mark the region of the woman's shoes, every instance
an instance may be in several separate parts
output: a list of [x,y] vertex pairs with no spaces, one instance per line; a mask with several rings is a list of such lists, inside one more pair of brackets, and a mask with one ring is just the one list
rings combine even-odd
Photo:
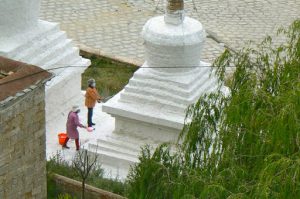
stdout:
[[66,145],[62,145],[62,148],[68,149],[71,148]]

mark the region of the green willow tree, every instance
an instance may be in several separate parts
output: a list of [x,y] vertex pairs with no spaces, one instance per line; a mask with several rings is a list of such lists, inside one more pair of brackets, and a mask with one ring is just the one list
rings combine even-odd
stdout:
[[128,193],[128,198],[300,198],[300,20],[295,20],[286,31],[282,29],[278,32],[286,37],[285,43],[275,46],[269,36],[260,45],[247,47],[235,53],[226,50],[215,62],[216,69],[220,82],[220,89],[225,79],[225,68],[233,64],[236,68],[232,77],[226,81],[231,94],[225,95],[221,92],[204,95],[193,105],[188,108],[184,127],[179,137],[178,153],[172,154],[168,144],[164,144],[157,148],[152,155],[148,147],[144,148],[140,157],[140,163],[132,168],[128,177],[129,188]]

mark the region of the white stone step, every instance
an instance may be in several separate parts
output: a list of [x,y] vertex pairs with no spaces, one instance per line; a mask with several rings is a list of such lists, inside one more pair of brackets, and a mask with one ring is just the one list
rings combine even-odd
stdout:
[[139,153],[141,151],[141,147],[143,147],[148,144],[149,144],[152,146],[156,146],[159,144],[157,143],[156,143],[152,140],[147,139],[147,138],[135,136],[131,136],[124,134],[113,134],[111,135],[106,135],[105,137],[101,137],[100,136],[99,141],[103,142],[107,142],[112,144],[112,145],[125,147],[130,149]]
[[[192,86],[190,85],[186,86],[188,88],[183,88],[184,86],[180,86],[181,83],[173,81],[172,82],[163,80],[165,79],[160,80],[148,78],[149,79],[143,79],[137,78],[134,76],[130,79],[129,84],[135,85],[136,86],[145,87],[150,86],[148,87],[160,89],[167,92],[180,92],[180,93],[188,95],[196,90],[200,86],[208,79],[210,78],[210,73],[208,72],[204,72],[207,70],[201,70],[202,72],[198,74],[199,75],[192,77],[194,78]],[[184,78],[188,78],[190,77],[186,77]]]
[[147,96],[131,93],[127,93],[123,92],[121,93],[120,94],[120,102],[126,102],[143,104],[148,105],[154,105],[162,109],[170,109],[180,113],[184,113],[185,110],[187,106],[188,105],[184,104],[175,103],[171,101],[163,99],[158,99],[152,96]]
[[206,74],[205,76],[202,76],[202,78],[193,84],[196,85],[190,94],[186,96],[182,96],[177,93],[179,92],[173,91],[174,93],[169,92],[164,90],[154,88],[149,85],[144,86],[135,84],[135,85],[130,84],[130,83],[126,86],[124,90],[124,94],[121,95],[121,99],[127,99],[130,94],[143,96],[141,97],[146,98],[152,98],[156,100],[164,101],[168,101],[169,102],[164,104],[168,104],[170,105],[174,104],[176,106],[175,104],[181,104],[187,106],[194,103],[200,95],[208,89],[208,88],[213,87],[217,84],[215,79],[214,79],[210,77]]
[[[46,69],[61,67],[72,66],[74,65],[79,66],[86,66],[86,62],[83,62],[83,60],[81,56],[79,56],[79,51],[78,47],[71,47],[73,48],[69,48],[61,54],[61,55],[54,58],[48,62],[43,65],[43,68]],[[85,68],[87,67],[83,67]]]
[[143,81],[148,82],[149,80],[153,80],[157,82],[160,82],[165,84],[174,85],[174,84],[178,87],[182,89],[187,89],[187,87],[188,85],[184,83],[178,82],[180,81],[173,80],[167,77],[165,77],[165,78],[153,75],[150,75],[139,73],[136,72],[133,77],[134,79]]
[[16,60],[30,60],[37,55],[42,53],[42,50],[50,49],[51,48],[58,44],[63,42],[67,39],[66,34],[66,33],[62,31],[57,31],[59,32],[55,32],[51,35],[45,35],[45,37],[38,42],[34,42],[30,47],[24,50],[17,56],[16,55]]
[[144,80],[139,79],[132,77],[134,78],[131,78],[128,85],[137,87],[148,88],[153,88],[161,90],[163,92],[175,93],[176,91],[178,94],[179,95],[189,95],[189,91],[186,89],[184,89],[175,85],[176,84],[171,84],[164,82],[162,82],[155,80],[150,79],[146,81]]
[[174,103],[186,104],[187,105],[193,103],[191,102],[193,101],[189,100],[189,96],[184,96],[180,95],[177,93],[176,92],[172,93],[164,91],[162,91],[159,89],[148,87],[137,87],[129,84],[124,88],[125,92],[129,93],[142,95],[147,96],[147,97],[152,96],[158,99],[164,100],[168,100]]
[[55,45],[50,48],[44,50],[46,51],[42,52],[29,61],[29,63],[39,66],[43,66],[46,63],[50,61],[56,57],[59,56],[73,47],[72,42],[70,39],[67,39],[62,42]]
[[130,154],[137,155],[140,151],[140,146],[136,144],[135,145],[131,145],[130,143],[122,141],[123,140],[114,139],[110,139],[104,138],[106,139],[97,139],[97,144],[102,145],[109,146],[120,149],[125,149],[125,152]]
[[144,138],[135,137],[122,134],[110,134],[108,135],[103,135],[99,137],[95,140],[90,141],[82,146],[86,149],[91,153],[99,155],[100,160],[100,164],[111,165],[115,168],[120,168],[124,169],[125,173],[127,173],[130,166],[134,164],[139,162],[138,158],[142,151],[141,147],[145,146],[146,144],[150,145],[151,154],[158,145],[159,144]]
[[101,152],[106,151],[104,152],[114,153],[118,154],[122,156],[126,159],[136,159],[138,155],[138,151],[134,151],[126,147],[122,146],[116,146],[108,142],[103,142],[102,140],[98,140],[95,142],[90,142],[89,144],[89,148],[93,148],[101,153]]
[[102,163],[101,166],[102,169],[104,169],[103,177],[105,178],[112,179],[116,179],[122,182],[124,182],[126,181],[129,170],[128,168],[116,167],[115,166]]
[[217,83],[216,85],[213,85],[206,88],[206,92],[208,93],[212,93],[217,91],[218,87]]
[[130,79],[129,84],[129,85],[133,85],[139,87],[152,88],[156,88],[161,90],[165,92],[174,93],[189,96],[193,93],[197,91],[207,80],[211,78],[210,75],[211,75],[210,70],[209,72],[207,68],[201,68],[194,72],[198,72],[197,75],[182,77],[182,76],[177,78],[181,78],[188,79],[193,79],[192,84],[191,84],[187,81],[185,81],[185,83],[181,82],[179,82],[183,80],[173,81],[168,81],[164,78],[160,79],[156,78],[151,78],[151,76],[146,75],[142,77],[145,79],[141,79],[141,76],[137,75],[134,74],[133,78]]
[[[22,43],[18,43],[19,45],[8,53],[8,56],[12,58],[14,58],[20,55],[20,52],[24,52],[37,42],[45,38],[45,36],[54,34],[55,33],[60,31],[59,29],[59,25],[55,23],[46,22],[44,21],[40,21],[37,29],[36,32],[29,32],[27,38],[25,39],[27,40],[18,41]],[[25,35],[28,33],[24,33]]]
[[[211,74],[211,68],[209,67],[199,67],[201,68],[197,68],[189,75],[160,76],[149,73],[148,74],[146,70],[137,71],[134,75],[132,79],[140,80],[146,82],[151,82],[160,83],[168,85],[175,86],[184,90],[186,90],[190,89],[191,82],[192,83],[197,82],[199,78],[203,77],[201,76],[206,76]],[[180,78],[184,80],[183,83],[180,79]],[[189,79],[188,80],[188,81],[185,80]],[[196,73],[197,75],[194,74]]]
[[111,165],[115,165],[115,166],[119,165],[123,167],[128,167],[133,164],[139,162],[138,157],[132,157],[131,155],[125,154],[123,152],[123,154],[118,151],[109,150],[109,148],[100,148],[103,150],[100,150],[96,143],[92,144],[90,141],[87,146],[85,145],[82,146],[89,151],[91,153],[97,154],[100,156],[101,162],[102,163]]
[[208,79],[206,79],[206,83],[205,81],[196,93],[195,91],[193,98],[197,100],[199,97],[199,96],[204,94],[205,93],[209,93],[215,91],[215,90],[218,86],[218,83],[216,78],[211,77]]

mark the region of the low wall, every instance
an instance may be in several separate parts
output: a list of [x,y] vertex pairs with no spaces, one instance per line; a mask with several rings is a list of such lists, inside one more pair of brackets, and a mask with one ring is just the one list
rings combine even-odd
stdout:
[[[81,186],[82,186],[81,182],[75,180],[56,174],[54,174],[53,179],[55,181],[56,185],[60,187],[62,191],[69,193],[71,192],[72,193],[81,194]],[[86,184],[85,194],[86,198],[91,199],[126,199],[125,197],[97,188],[94,187]]]

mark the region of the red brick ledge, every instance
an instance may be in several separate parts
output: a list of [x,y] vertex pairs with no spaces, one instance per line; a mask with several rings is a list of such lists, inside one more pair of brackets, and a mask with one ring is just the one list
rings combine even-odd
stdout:
[[[67,190],[70,191],[74,193],[81,193],[81,186],[82,186],[81,182],[56,174],[54,174],[53,177],[54,180],[57,185],[61,187],[63,191]],[[87,198],[92,199],[100,199],[98,198],[105,199],[128,199],[124,197],[117,194],[116,194],[100,189],[86,184],[86,188],[85,193]]]
[[12,73],[7,76],[0,79],[0,105],[2,105],[9,101],[17,98],[18,97],[23,95],[32,90],[42,83],[44,83],[50,79],[54,75],[37,66],[32,65],[10,59],[0,56],[0,71],[3,71],[7,73]]

